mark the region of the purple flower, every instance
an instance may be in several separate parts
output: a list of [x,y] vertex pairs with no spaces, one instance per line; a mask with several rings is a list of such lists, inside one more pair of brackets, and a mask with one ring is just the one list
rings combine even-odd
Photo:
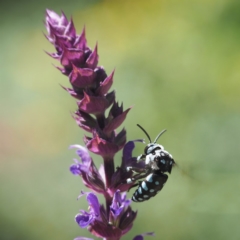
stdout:
[[110,207],[111,212],[114,217],[115,218],[116,218],[121,214],[125,207],[126,208],[131,202],[131,200],[126,200],[126,193],[123,193],[121,196],[120,190],[117,190],[114,195],[112,203]]
[[76,159],[74,163],[77,163],[70,166],[70,171],[75,175],[80,175],[82,178],[84,184],[89,188],[99,193],[104,193],[105,189],[105,186],[104,181],[100,173],[96,167],[86,148],[83,147],[79,145],[73,145],[69,148],[77,148],[77,153],[80,158],[81,158],[82,162],[83,163],[79,163]]
[[[98,60],[97,45],[93,51],[87,46],[84,28],[80,35],[77,34],[72,20],[69,21],[63,12],[60,16],[50,10],[46,10],[46,27],[48,34],[46,37],[55,47],[56,53],[49,53],[49,55],[55,59],[60,61],[62,67],[57,67],[61,72],[69,77],[69,81],[73,88],[63,88],[78,100],[78,109],[73,116],[79,126],[85,130],[92,133],[92,137],[85,137],[84,140],[87,148],[92,152],[101,156],[105,159],[112,159],[115,154],[122,149],[126,141],[126,132],[124,129],[117,134],[115,130],[121,125],[130,109],[123,111],[123,106],[119,106],[115,99],[115,91],[109,92],[113,82],[114,71],[108,76],[103,67],[97,66]],[[108,117],[105,117],[105,112],[111,106]],[[112,172],[108,174],[114,174]]]
[[118,188],[121,192],[128,191],[129,189],[133,184],[134,183],[129,184],[128,182],[127,184],[127,179],[132,177],[133,173],[132,171],[127,171],[127,167],[132,166],[139,168],[144,168],[144,162],[142,161],[138,163],[137,164],[137,159],[136,157],[132,157],[132,152],[135,147],[135,142],[143,142],[143,140],[137,140],[133,141],[130,141],[126,143],[123,149],[123,153],[121,166],[116,169],[118,170],[114,172],[112,179],[112,183],[110,188],[114,193]]
[[86,197],[89,204],[89,212],[87,212],[83,210],[81,210],[81,213],[76,215],[75,218],[75,220],[81,228],[84,228],[91,224],[93,222],[100,217],[100,205],[98,199],[96,195],[92,193],[87,193],[87,197]]
[[[135,146],[134,141],[131,141],[126,144],[126,130],[115,131],[125,120],[130,108],[123,110],[123,104],[119,104],[116,100],[116,96],[115,92],[110,90],[113,83],[114,71],[108,75],[102,66],[98,66],[98,45],[92,50],[87,44],[85,33],[85,27],[80,35],[77,34],[72,19],[68,20],[64,13],[59,15],[50,10],[46,10],[46,20],[45,24],[47,31],[46,38],[55,46],[55,53],[48,53],[50,56],[59,62],[61,66],[56,68],[63,74],[67,76],[71,87],[63,87],[69,94],[77,100],[77,109],[72,115],[79,127],[89,134],[83,138],[86,148],[79,145],[73,145],[69,148],[76,148],[80,161],[74,159],[75,163],[69,167],[72,174],[80,176],[85,186],[91,190],[104,196],[106,204],[100,205],[98,198],[94,193],[90,192],[81,194],[86,196],[87,201],[89,205],[89,211],[82,210],[76,215],[75,220],[81,228],[87,228],[94,236],[106,239],[118,240],[132,228],[137,212],[132,210],[130,206],[131,201],[126,198],[126,192],[132,185],[127,183],[127,178],[132,177],[133,171],[127,171],[127,167],[132,166],[140,168],[145,167],[143,162],[137,163],[136,158],[132,157],[132,151]],[[103,163],[98,170],[88,151],[101,156],[103,160]],[[123,154],[121,166],[116,168],[114,164],[114,155],[123,148]],[[134,237],[134,240],[142,240],[144,234]],[[88,238],[82,237],[78,237],[74,240],[91,240]]]
[[113,158],[116,153],[123,148],[124,145],[126,141],[126,132],[124,128],[122,131],[117,134],[114,132],[110,135],[112,135],[112,139],[111,141],[107,140],[105,140],[105,134],[102,132],[98,132],[94,130],[93,131],[93,136],[92,138],[88,137],[83,138],[86,145],[89,150],[90,151],[98,155],[100,155],[105,159],[109,159]]
[[131,201],[126,199],[126,194],[121,195],[119,191],[117,191],[114,196],[112,204],[110,208],[112,213],[113,219],[109,222],[106,209],[102,206],[100,206],[98,199],[96,195],[92,193],[83,193],[79,196],[86,195],[87,200],[89,205],[89,212],[83,211],[85,210],[80,210],[80,213],[76,215],[75,220],[80,227],[83,228],[88,227],[88,230],[94,235],[98,237],[118,239],[129,231],[136,216],[136,212],[133,212],[129,206]]

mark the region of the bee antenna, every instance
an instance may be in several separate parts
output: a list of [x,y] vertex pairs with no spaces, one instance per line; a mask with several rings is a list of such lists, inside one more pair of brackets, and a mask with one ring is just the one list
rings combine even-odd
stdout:
[[143,127],[142,127],[138,124],[136,125],[145,133],[148,138],[151,144],[151,139],[149,135]]
[[163,130],[159,133],[154,141],[154,143],[156,143],[160,136],[165,132],[166,132],[166,129]]

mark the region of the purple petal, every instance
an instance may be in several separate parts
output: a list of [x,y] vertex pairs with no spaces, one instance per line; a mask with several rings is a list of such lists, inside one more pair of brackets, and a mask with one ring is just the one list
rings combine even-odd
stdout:
[[72,145],[68,148],[75,148],[79,149],[75,152],[78,154],[82,161],[82,164],[80,163],[76,160],[74,160],[76,164],[71,165],[70,167],[70,171],[75,175],[81,175],[83,172],[88,173],[89,168],[91,164],[92,160],[89,154],[87,149],[80,145]]
[[127,195],[125,191],[124,193],[122,193],[121,197],[121,201],[124,202],[125,206],[126,207],[130,205],[131,201],[130,199],[126,199],[127,197]]
[[46,18],[50,21],[52,22],[50,23],[57,24],[59,22],[60,18],[58,14],[57,14],[53,11],[49,9],[46,9],[47,18],[46,16]]
[[88,149],[92,152],[99,155],[104,156],[109,156],[111,157],[115,155],[115,154],[119,149],[119,147],[115,144],[107,141],[101,138],[96,134],[95,135],[93,139],[89,140],[86,138],[84,140]]
[[[45,52],[46,54],[55,59],[59,59],[60,58],[58,54],[56,53],[50,53],[46,51]],[[59,68],[58,66],[57,68]]]
[[83,210],[79,211],[82,213],[80,213],[75,216],[75,220],[80,227],[83,228],[87,227],[90,224],[97,218],[99,217],[100,213],[100,207],[97,196],[93,193],[90,192],[90,193],[81,192],[81,195],[78,197],[80,197],[86,194],[87,196],[87,200],[90,208],[90,212],[89,213]]
[[[72,45],[70,40],[68,36],[62,35],[58,35],[57,32],[54,36],[54,44],[56,49],[57,47],[58,51],[57,49],[59,56],[61,52],[62,54],[63,48],[71,48],[71,44]],[[62,29],[65,30],[65,29],[66,28]]]
[[104,79],[104,81],[100,82],[100,85],[98,89],[97,90],[97,94],[102,96],[103,95],[107,93],[111,87],[113,83],[113,80],[114,70],[109,76]]
[[63,48],[63,52],[61,58],[61,63],[65,68],[72,69],[72,64],[76,65],[77,66],[84,61],[84,54],[81,50],[75,49],[68,49],[63,46],[60,46]]
[[120,190],[117,190],[114,194],[113,200],[111,205],[110,208],[110,209],[112,213],[115,218],[120,215],[124,208],[128,206],[131,202],[131,200],[126,200],[126,193],[125,193],[121,195]]
[[61,87],[65,90],[66,90],[69,94],[75,98],[80,100],[81,98],[82,100],[83,94],[76,93],[74,89],[69,88],[62,86]]
[[77,148],[77,151],[76,152],[81,159],[84,164],[90,163],[91,161],[91,156],[89,154],[88,150],[84,147],[80,145],[72,145],[68,148],[72,149],[73,148]]
[[75,48],[80,49],[85,50],[85,49],[87,45],[86,36],[85,37],[86,33],[85,35],[86,30],[85,32],[85,26],[82,31],[81,35],[79,35],[76,39],[75,44],[74,42],[74,47],[77,47]]
[[121,195],[120,190],[117,190],[114,195],[112,203],[110,207],[110,209],[112,213],[115,218],[120,215],[120,214],[124,208],[124,204],[122,204],[121,197]]
[[101,113],[103,112],[109,107],[110,103],[105,97],[101,97],[91,96],[84,92],[84,96],[82,100],[78,103],[79,110],[83,111],[84,112],[92,114]]
[[93,190],[99,193],[103,193],[105,190],[105,185],[103,179],[98,171],[87,150],[87,149],[79,145],[73,145],[69,147],[72,148],[78,148],[77,153],[80,157],[82,161],[82,163],[80,163],[76,160],[74,160],[76,164],[71,165],[70,167],[70,171],[75,175],[81,175],[84,185]]
[[144,233],[140,235],[135,236],[133,239],[134,240],[144,240],[144,236],[154,236],[154,232],[146,232],[148,233]]
[[73,69],[69,77],[70,79],[70,83],[75,87],[80,88],[84,88],[89,87],[93,85],[94,85],[95,81],[95,73],[92,69],[88,68],[80,68],[76,67],[74,64],[72,65]]
[[143,142],[143,140],[139,139],[131,141],[130,141],[126,143],[123,149],[122,165],[124,167],[125,167],[130,164],[132,164],[128,162],[131,161],[132,157],[132,152],[135,147],[135,142]]
[[48,21],[55,25],[59,25],[62,26],[60,25],[66,26],[68,23],[68,21],[64,13],[62,11],[62,15],[60,16],[53,11],[48,9],[46,9],[46,15],[47,15],[46,17],[47,21]]
[[89,173],[89,169],[91,164],[91,162],[90,162],[86,164],[82,164],[77,161],[78,160],[73,160],[77,163],[76,164],[72,164],[69,169],[73,175],[83,175],[84,172],[86,176],[87,173]]
[[75,220],[81,228],[85,228],[86,227],[92,222],[95,220],[95,216],[92,214],[88,214],[90,213],[85,212],[85,214],[78,214],[75,216]]
[[88,67],[93,69],[97,66],[98,62],[98,58],[97,47],[97,43],[94,50],[92,53],[91,53],[86,61],[87,68]]
[[80,166],[79,168],[80,163],[76,164],[72,164],[70,167],[70,171],[71,171],[73,175],[81,175],[81,171]]
[[87,195],[87,200],[92,211],[92,213],[94,213],[97,218],[100,214],[100,205],[97,197],[94,193],[90,193],[88,194]]
[[126,143],[123,149],[123,157],[125,161],[126,161],[131,158],[132,158],[132,152],[135,147],[134,141],[135,142],[142,142],[144,141],[140,139],[136,139],[138,140],[129,141]]
[[107,132],[112,132],[113,130],[118,128],[123,122],[125,119],[127,115],[127,114],[131,108],[129,108],[123,112],[119,115],[113,118],[107,125],[104,129],[104,132],[109,133]]
[[134,141],[128,141],[125,145],[123,149],[123,158],[126,162],[126,160],[131,158],[132,156],[132,152],[135,147]]
[[73,117],[78,125],[80,127],[89,132],[92,132],[92,129],[97,129],[97,123],[96,119],[94,119],[91,115],[86,113],[79,110],[73,115]]
[[47,9],[46,12],[46,27],[49,34],[49,41],[52,42],[54,41],[54,35],[59,34],[63,34],[65,30],[66,26],[68,23],[68,21],[65,15],[63,13],[62,16],[60,16],[53,11]]
[[71,20],[66,27],[64,34],[68,36],[68,37],[72,37],[72,38],[76,37],[76,32],[72,18]]

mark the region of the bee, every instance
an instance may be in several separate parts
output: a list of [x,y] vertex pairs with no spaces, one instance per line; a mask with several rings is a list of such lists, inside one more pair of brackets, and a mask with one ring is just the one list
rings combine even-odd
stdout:
[[127,171],[132,171],[138,173],[133,177],[127,179],[127,183],[133,183],[138,180],[140,180],[139,182],[130,187],[130,189],[137,186],[137,187],[131,199],[135,202],[142,202],[148,200],[156,195],[162,189],[168,178],[168,175],[164,173],[171,173],[173,165],[175,165],[175,162],[171,154],[166,151],[163,146],[156,143],[159,138],[166,130],[161,131],[157,136],[153,143],[150,137],[144,128],[137,124],[137,125],[146,135],[149,140],[149,145],[148,143],[144,150],[144,153],[137,157],[137,164],[141,161],[145,161],[145,164],[143,168],[131,167],[131,166],[127,168]]

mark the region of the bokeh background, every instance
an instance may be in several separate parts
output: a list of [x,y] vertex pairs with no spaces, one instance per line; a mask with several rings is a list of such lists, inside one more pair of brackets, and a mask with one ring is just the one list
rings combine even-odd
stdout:
[[[0,214],[0,240],[30,240],[56,239],[61,240],[72,239],[77,236],[91,236],[86,229],[80,229],[73,220],[79,209],[88,209],[85,199],[76,200],[81,189],[86,190],[80,179],[71,175],[68,169],[75,155],[74,150],[67,150],[70,144],[82,144],[83,131],[77,127],[70,115],[76,108],[76,102],[59,85],[69,86],[68,79],[51,65],[57,63],[45,54],[43,50],[54,51],[43,35],[45,31],[43,23],[45,7],[59,12],[63,10],[69,18],[72,15],[79,33],[86,25],[88,44],[92,49],[98,40],[100,63],[109,73],[116,67],[114,88],[117,93],[117,98],[125,107],[134,106],[123,125],[128,131],[128,140],[146,137],[135,125],[140,123],[153,138],[164,128],[169,130],[158,140],[174,157],[179,166],[174,169],[165,187],[158,196],[141,204],[133,203],[133,209],[138,210],[138,216],[133,228],[124,239],[132,239],[136,234],[155,230],[156,239],[179,240],[205,239],[230,240],[240,239],[240,192],[240,144],[240,3],[236,0],[195,0],[131,1],[127,0],[115,1],[80,0],[76,1],[49,1],[1,1],[0,12],[1,41],[0,46]],[[134,152],[136,156],[142,153],[144,146],[139,143]],[[94,157],[100,164],[102,159]],[[122,157],[118,154],[116,160]]]

